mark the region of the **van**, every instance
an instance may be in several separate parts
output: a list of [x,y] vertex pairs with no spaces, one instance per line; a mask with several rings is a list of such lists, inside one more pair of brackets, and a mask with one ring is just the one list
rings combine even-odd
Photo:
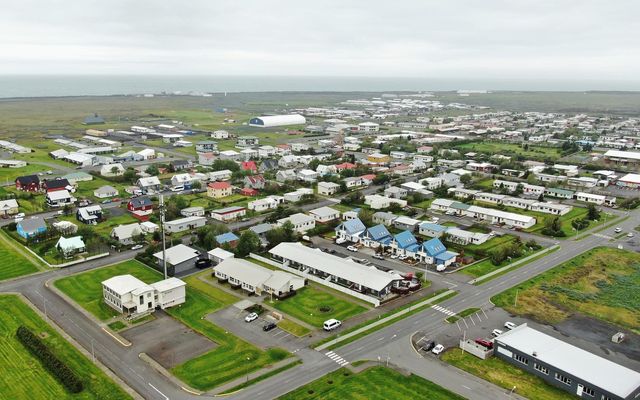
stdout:
[[340,321],[336,319],[330,319],[326,321],[325,321],[323,325],[323,329],[326,331],[331,331],[336,329],[341,326],[341,321]]
[[15,222],[19,222],[25,219],[25,213],[19,213],[14,216],[14,220]]
[[436,266],[436,270],[439,272],[441,272],[446,270],[446,266],[443,264],[439,264]]
[[180,185],[182,186],[175,186],[171,188],[171,191],[175,192],[179,192],[184,190],[184,186]]
[[336,238],[335,243],[339,245],[347,242],[347,239],[342,237],[340,238]]

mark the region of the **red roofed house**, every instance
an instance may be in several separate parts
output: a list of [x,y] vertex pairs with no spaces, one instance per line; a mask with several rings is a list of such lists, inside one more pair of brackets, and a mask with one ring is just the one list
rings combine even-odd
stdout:
[[344,162],[346,163],[343,163],[335,165],[336,170],[339,172],[346,170],[355,169],[356,167],[356,165],[348,162]]
[[223,181],[219,182],[212,182],[207,185],[207,196],[214,198],[220,198],[228,196],[232,194],[232,188],[229,182]]
[[17,190],[33,192],[36,192],[40,190],[40,178],[36,175],[30,175],[26,176],[22,176],[15,179],[15,185]]
[[367,185],[367,186],[373,183],[373,181],[376,177],[376,175],[374,174],[367,174],[360,177],[365,185]]
[[67,179],[60,179],[44,180],[42,186],[46,193],[63,190],[68,190],[73,191],[71,186]]
[[404,164],[402,164],[391,168],[392,173],[395,175],[400,176],[407,175],[413,173],[413,169],[408,165]]
[[279,155],[286,155],[291,154],[291,146],[288,144],[279,144],[275,146],[276,148],[276,153]]
[[258,190],[251,188],[245,187],[240,190],[240,194],[244,196],[253,197],[258,195],[259,194]]
[[258,168],[255,162],[256,161],[243,161],[245,162],[241,162],[240,166],[241,170],[246,171],[250,171],[254,173],[256,173],[258,172]]
[[261,175],[252,175],[250,176],[246,176],[244,179],[244,184],[245,188],[258,189],[263,189],[265,186],[265,180],[263,176]]

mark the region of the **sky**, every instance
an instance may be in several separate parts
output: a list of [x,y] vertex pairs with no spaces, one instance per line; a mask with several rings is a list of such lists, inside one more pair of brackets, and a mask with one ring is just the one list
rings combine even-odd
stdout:
[[637,80],[640,61],[640,1],[538,0],[499,1],[495,0],[392,0],[305,1],[273,0],[108,0],[22,0],[3,3],[0,15],[0,74],[224,75],[415,77],[531,79]]

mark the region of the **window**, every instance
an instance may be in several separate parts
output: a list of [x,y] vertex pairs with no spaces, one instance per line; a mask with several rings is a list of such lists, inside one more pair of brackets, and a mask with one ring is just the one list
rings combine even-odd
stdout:
[[601,400],[612,400],[610,397],[603,395],[601,396]]
[[537,363],[534,363],[534,369],[535,369],[540,372],[546,375],[549,375],[549,369]]
[[583,394],[585,394],[591,397],[594,397],[595,395],[595,390],[589,387],[585,386],[583,388]]
[[564,376],[564,375],[557,373],[555,373],[555,379],[567,385],[571,385],[571,379]]
[[523,364],[528,365],[529,361],[528,359],[518,354],[514,354],[513,357],[515,360]]
[[144,304],[144,296],[140,295],[142,296],[139,296],[139,301],[140,305]]

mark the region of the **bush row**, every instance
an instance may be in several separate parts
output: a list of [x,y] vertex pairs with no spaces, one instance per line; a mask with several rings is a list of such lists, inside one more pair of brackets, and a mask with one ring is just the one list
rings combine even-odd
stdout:
[[39,359],[47,370],[71,393],[80,393],[83,389],[83,384],[79,377],[64,363],[54,355],[42,340],[26,327],[20,326],[17,330],[16,335],[18,339],[33,355]]

